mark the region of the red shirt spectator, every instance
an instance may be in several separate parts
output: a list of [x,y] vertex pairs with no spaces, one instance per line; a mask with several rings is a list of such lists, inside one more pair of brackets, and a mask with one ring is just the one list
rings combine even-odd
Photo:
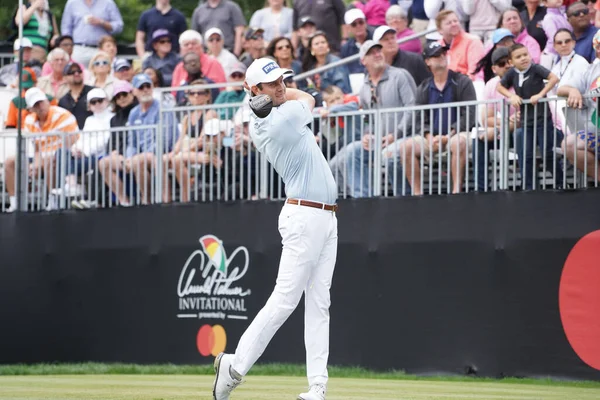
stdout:
[[[180,36],[179,41],[182,56],[190,52],[195,52],[200,57],[201,69],[203,76],[212,80],[216,83],[222,83],[226,82],[226,76],[222,66],[218,61],[212,57],[205,54],[202,45],[202,37],[198,32],[191,30],[187,30]],[[174,69],[172,80],[172,87],[180,87],[182,82],[187,82],[188,76],[183,66],[183,62],[180,62]]]

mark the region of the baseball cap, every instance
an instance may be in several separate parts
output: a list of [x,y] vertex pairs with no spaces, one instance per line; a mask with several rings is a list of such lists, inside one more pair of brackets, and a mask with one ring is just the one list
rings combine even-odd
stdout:
[[366,17],[362,10],[361,10],[357,8],[354,8],[349,10],[345,12],[344,18],[345,24],[349,25],[353,22],[358,19],[362,19],[366,20]]
[[131,67],[130,63],[126,60],[122,58],[117,58],[113,63],[113,70],[117,72],[124,68],[131,68]]
[[236,62],[232,67],[230,70],[230,75],[236,72],[238,72],[244,74],[246,73],[247,69],[246,65],[241,62]]
[[165,37],[169,37],[171,36],[168,30],[164,29],[159,29],[155,31],[154,31],[152,35],[152,43],[153,43],[159,39]]
[[83,72],[83,71],[80,66],[80,65],[74,62],[70,62],[68,63],[67,63],[63,70],[63,73],[64,75],[68,75],[71,70],[75,67]]
[[256,34],[260,33],[264,33],[264,29],[263,29],[259,27],[250,27],[247,31],[245,35],[245,39],[248,40],[253,36]]
[[374,32],[373,35],[373,39],[376,43],[380,41],[380,40],[386,33],[391,32],[396,33],[397,31],[393,28],[386,25],[381,25],[383,26],[379,26]]
[[362,59],[366,56],[371,49],[375,47],[382,48],[382,45],[372,40],[366,40],[360,48],[359,53],[359,58]]
[[264,57],[254,61],[246,71],[246,82],[250,88],[264,82],[272,82],[278,79],[286,73],[289,69],[282,69],[274,60]]
[[492,52],[491,59],[492,64],[494,65],[501,59],[509,57],[509,49],[505,47],[499,47]]
[[425,48],[423,52],[423,58],[425,59],[438,56],[444,52],[447,52],[447,47],[443,45],[439,42],[430,42]]
[[305,16],[300,18],[298,27],[302,27],[307,24],[311,24],[316,26],[316,24],[312,18],[313,17],[307,16]]
[[113,100],[118,94],[123,93],[128,93],[132,92],[133,88],[131,84],[127,81],[121,80],[119,80],[115,82],[113,90]]
[[93,88],[95,89],[90,90],[87,95],[87,100],[88,102],[92,100],[93,99],[104,99],[108,98],[106,93],[103,89],[97,88]]
[[493,44],[496,44],[503,40],[504,38],[509,37],[513,37],[514,39],[514,36],[508,29],[504,28],[499,28],[494,31],[492,35],[492,40]]
[[25,96],[26,104],[28,108],[32,108],[40,101],[48,101],[48,98],[44,92],[40,89],[36,87],[32,87],[26,91]]
[[[13,50],[16,51],[20,49],[20,47],[27,48],[31,48],[34,46],[33,45],[30,39],[25,37],[21,39],[22,40],[16,39],[13,46]],[[18,45],[22,44],[21,45],[21,46]]]
[[137,89],[139,89],[142,85],[147,83],[152,85],[152,82],[148,75],[141,73],[143,74],[137,74],[133,79],[132,86]]
[[205,42],[208,42],[209,39],[212,35],[216,34],[220,36],[222,39],[224,36],[222,30],[216,27],[215,27],[208,29],[205,34],[204,37]]
[[223,132],[228,135],[234,127],[233,122],[229,120],[219,120],[218,118],[214,118],[207,121],[204,125],[204,134],[207,136],[215,136]]

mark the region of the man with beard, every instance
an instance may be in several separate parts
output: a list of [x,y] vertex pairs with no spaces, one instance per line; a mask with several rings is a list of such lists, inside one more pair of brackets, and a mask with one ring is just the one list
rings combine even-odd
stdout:
[[68,93],[63,96],[59,101],[58,105],[63,108],[71,112],[76,118],[79,129],[83,129],[86,118],[93,114],[88,110],[87,99],[87,93],[94,87],[84,84],[83,76],[83,72],[78,63],[71,62],[65,66],[64,73],[69,89]]

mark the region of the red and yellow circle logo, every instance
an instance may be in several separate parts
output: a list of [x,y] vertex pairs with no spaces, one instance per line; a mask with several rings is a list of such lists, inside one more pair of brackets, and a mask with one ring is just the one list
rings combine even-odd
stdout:
[[200,354],[205,357],[211,355],[215,357],[225,350],[227,339],[225,329],[220,325],[203,325],[199,330],[197,336],[197,347]]
[[600,318],[600,264],[600,230],[588,234],[579,240],[568,256],[563,269],[560,283],[559,296],[560,315],[565,333],[570,344],[581,360],[591,367],[600,370]]

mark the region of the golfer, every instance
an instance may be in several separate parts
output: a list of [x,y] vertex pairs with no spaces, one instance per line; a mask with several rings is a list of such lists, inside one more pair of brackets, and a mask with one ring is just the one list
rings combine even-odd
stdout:
[[[268,301],[252,322],[239,341],[235,354],[219,354],[215,361],[216,378],[214,383],[213,394],[215,400],[228,400],[232,390],[236,388],[263,352],[274,335],[298,305],[303,293],[305,297],[305,339],[307,371],[309,391],[298,396],[299,400],[324,400],[328,378],[330,288],[336,260],[338,240],[336,210],[337,188],[331,171],[315,140],[313,132],[308,126],[313,120],[312,111],[315,103],[312,96],[296,89],[286,88],[282,76],[287,70],[281,69],[273,59],[261,58],[254,61],[246,72],[246,85],[254,97],[266,93],[272,100],[272,108],[266,117],[255,119],[251,128],[251,137],[256,147],[269,161],[285,183],[287,199],[279,216],[278,226],[282,239],[283,248],[275,288]],[[256,115],[263,114],[255,110]]]

